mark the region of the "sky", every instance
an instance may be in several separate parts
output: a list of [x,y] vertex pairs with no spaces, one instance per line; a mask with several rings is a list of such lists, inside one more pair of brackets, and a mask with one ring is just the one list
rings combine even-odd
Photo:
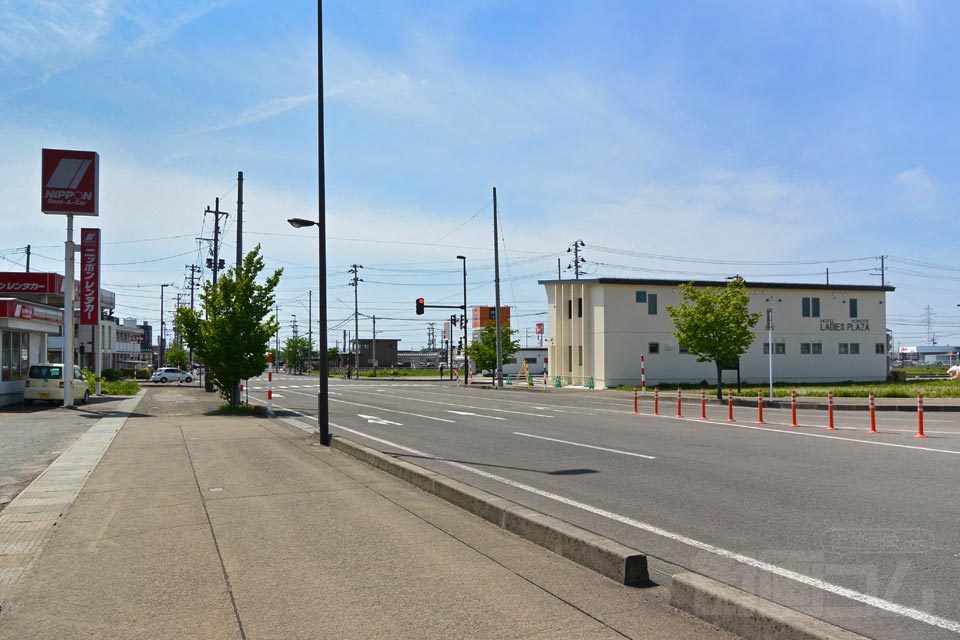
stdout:
[[[319,218],[318,117],[321,95],[324,110],[328,335],[331,348],[353,329],[356,292],[360,337],[369,339],[375,315],[378,337],[399,339],[401,350],[425,347],[432,322],[438,341],[448,309],[413,312],[416,297],[438,305],[462,304],[462,255],[466,256],[468,305],[494,305],[493,187],[497,189],[501,299],[509,307],[522,345],[535,345],[534,324],[546,321],[545,278],[572,278],[570,244],[582,240],[583,277],[719,279],[738,274],[753,282],[824,282],[829,268],[831,284],[880,285],[881,255],[888,294],[888,326],[897,345],[960,344],[960,265],[951,244],[960,144],[958,2],[929,0],[692,0],[688,2],[527,0],[327,0],[323,5],[323,89],[319,85],[317,4],[295,0],[0,0],[0,270],[23,271],[29,243],[32,270],[62,272],[66,218],[40,213],[39,198],[41,148],[85,149],[100,153],[100,217],[76,222],[103,229],[103,286],[117,293],[117,315],[159,324],[161,285],[166,283],[164,312],[189,299],[187,264],[204,265],[212,235],[216,197],[225,212],[221,255],[230,266],[236,257],[237,172],[243,171],[243,249],[260,245],[268,270],[284,269],[277,293],[282,340],[316,322],[319,240],[313,228],[294,229],[288,217]],[[357,290],[349,284],[353,264],[361,265]]]

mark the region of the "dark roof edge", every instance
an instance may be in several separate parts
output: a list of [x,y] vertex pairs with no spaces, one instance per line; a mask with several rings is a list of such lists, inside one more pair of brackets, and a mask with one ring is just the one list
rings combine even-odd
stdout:
[[[538,284],[544,285],[561,283],[566,284],[572,284],[577,282],[595,284],[646,285],[677,286],[690,283],[698,287],[726,287],[728,280],[713,281],[709,280],[648,279],[618,278],[603,277],[593,279],[539,280]],[[895,287],[888,285],[861,285],[839,284],[803,283],[781,283],[744,281],[746,288],[831,290],[835,291],[843,290],[864,291],[880,291],[891,292],[895,291]]]

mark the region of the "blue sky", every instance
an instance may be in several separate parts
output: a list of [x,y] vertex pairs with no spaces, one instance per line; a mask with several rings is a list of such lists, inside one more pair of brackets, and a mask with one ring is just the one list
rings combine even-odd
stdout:
[[[329,339],[333,346],[352,325],[353,289],[347,286],[349,265],[362,263],[360,291],[361,337],[369,337],[371,315],[377,315],[378,336],[401,339],[401,349],[425,344],[428,322],[442,323],[445,312],[414,316],[413,300],[421,295],[434,304],[458,304],[462,295],[458,253],[468,256],[469,303],[493,304],[492,187],[497,186],[502,234],[503,303],[514,306],[522,338],[544,316],[545,296],[538,279],[555,277],[558,257],[566,268],[570,242],[582,239],[588,276],[723,278],[736,272],[756,281],[822,282],[829,267],[832,283],[879,284],[879,256],[886,256],[890,328],[902,346],[926,343],[928,305],[937,342],[960,344],[959,269],[951,247],[958,147],[957,3],[902,0],[619,2],[329,0],[324,5],[324,94],[327,175]],[[304,332],[308,289],[316,289],[316,236],[287,226],[285,218],[317,216],[317,4],[294,1],[123,1],[35,2],[0,0],[0,173],[3,177],[1,269],[18,270],[31,243],[34,270],[62,271],[63,218],[39,213],[39,164],[41,147],[93,149],[100,152],[105,283],[118,293],[119,314],[159,322],[160,283],[168,283],[168,311],[177,292],[186,293],[184,267],[207,257],[194,238],[209,237],[213,221],[202,213],[219,196],[223,210],[236,211],[236,171],[244,171],[244,247],[260,243],[270,268],[285,268],[279,296],[285,337],[294,314]],[[224,231],[225,257],[232,260],[236,238],[231,216]]]

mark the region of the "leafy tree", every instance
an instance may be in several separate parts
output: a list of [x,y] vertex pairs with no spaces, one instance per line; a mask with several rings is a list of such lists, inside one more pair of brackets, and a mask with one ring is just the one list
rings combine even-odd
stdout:
[[722,373],[724,365],[732,365],[738,362],[756,337],[752,330],[760,319],[761,313],[749,313],[749,296],[742,278],[737,277],[729,282],[725,288],[715,287],[697,288],[691,283],[681,285],[680,291],[685,300],[678,306],[665,306],[675,326],[673,334],[677,341],[701,362],[715,362],[717,371],[717,397],[722,400]]
[[284,350],[284,358],[288,370],[295,370],[302,373],[309,360],[311,350],[309,342],[306,337],[289,338],[285,343]]
[[175,346],[166,350],[165,355],[167,364],[169,364],[185,370],[188,368],[189,358],[187,353],[180,347]]
[[[474,361],[477,371],[496,370],[496,331],[494,322],[488,322],[480,332],[478,339],[469,345],[466,350],[467,356]],[[518,332],[507,327],[501,327],[501,349],[503,360],[512,357],[520,347],[520,342],[512,338]]]
[[261,374],[266,370],[269,341],[279,329],[277,318],[273,316],[264,321],[272,311],[275,297],[274,292],[283,270],[279,268],[261,284],[257,284],[257,278],[264,267],[259,245],[247,254],[239,268],[231,268],[220,277],[216,285],[209,282],[205,284],[199,296],[203,310],[197,312],[185,307],[177,310],[177,318],[186,341],[210,370],[210,377],[220,390],[221,395],[235,408],[240,404],[239,382]]
[[338,347],[332,347],[327,349],[327,355],[328,365],[338,363],[340,354]]

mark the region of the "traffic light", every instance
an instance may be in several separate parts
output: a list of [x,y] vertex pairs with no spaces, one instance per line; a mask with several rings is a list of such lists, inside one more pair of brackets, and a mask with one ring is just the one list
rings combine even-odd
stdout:
[[424,298],[418,298],[416,301],[416,315],[422,315],[424,312],[425,301]]

